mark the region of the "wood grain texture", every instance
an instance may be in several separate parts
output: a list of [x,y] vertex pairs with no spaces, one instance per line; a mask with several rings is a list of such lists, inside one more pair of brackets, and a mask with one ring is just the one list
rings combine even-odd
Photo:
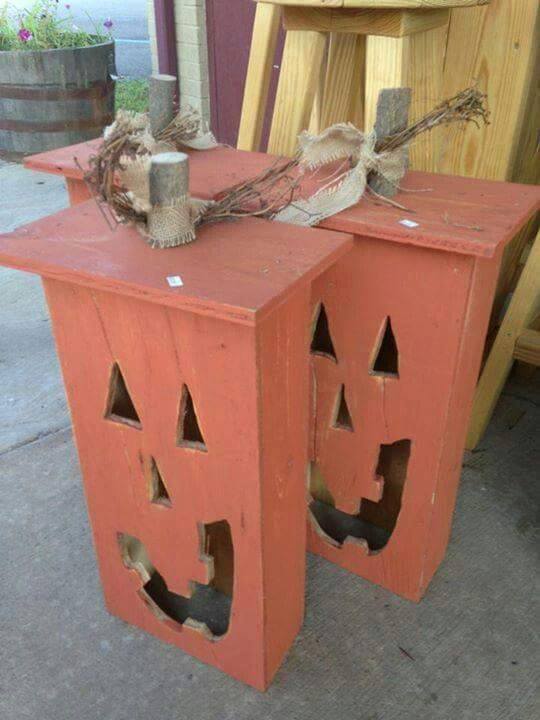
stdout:
[[[365,234],[394,242],[486,257],[493,257],[499,245],[509,243],[540,206],[540,189],[529,185],[508,184],[420,172],[409,172],[402,183],[404,190],[396,195],[396,201],[409,209],[411,213],[363,198],[358,205],[324,221],[323,226],[343,232]],[[225,148],[208,152],[190,153],[191,195],[210,199],[230,185],[247,179],[266,169],[275,162],[275,158],[261,153],[249,153]],[[81,182],[84,171],[84,156],[87,162],[94,146],[84,144],[27,159],[27,165],[45,172],[62,173]],[[308,175],[304,179],[300,191],[303,196],[311,195],[320,185]],[[418,224],[418,228],[408,228],[398,222],[404,218],[414,219]],[[80,158],[81,169],[74,160],[75,155]],[[415,194],[415,188],[423,191]]]
[[514,359],[526,363],[536,366],[540,366],[540,331],[532,329],[529,329],[525,331],[517,338],[514,350]]
[[[492,0],[491,4],[482,8],[452,11],[448,37],[443,84],[443,95],[449,97],[462,88],[473,83],[482,91],[487,93],[491,114],[489,126],[478,130],[473,126],[452,127],[445,131],[440,167],[441,171],[463,175],[504,180],[521,179],[513,173],[517,162],[532,162],[531,150],[537,143],[537,118],[525,112],[531,95],[538,91],[533,79],[533,71],[538,78],[537,55],[539,43],[539,19],[540,7],[537,0]],[[536,137],[528,147],[529,157],[523,160],[516,157],[523,133]],[[527,171],[526,176],[533,178],[538,172],[538,159],[535,172]]]
[[[119,292],[104,292],[53,280],[44,281],[72,414],[106,605],[111,613],[258,689],[266,689],[299,630],[303,619],[305,558],[305,469],[307,460],[308,356],[306,352],[310,288],[302,287],[255,329],[134,299]],[[201,525],[224,521],[230,525],[234,555],[234,578],[231,613],[227,633],[214,639],[189,621],[182,624],[145,601],[141,578],[124,564],[118,544],[118,532],[139,538],[171,591],[188,598],[194,590],[192,583],[208,584],[216,568],[201,546]],[[140,431],[103,417],[110,375],[114,363],[120,365],[141,418]],[[175,436],[181,393],[186,384],[193,396],[208,452],[176,446]],[[169,507],[149,503],[145,467],[149,458],[156,459],[170,495]]]
[[279,7],[262,2],[257,4],[246,80],[237,146],[241,150],[255,151],[259,150],[260,146],[272,73],[272,69],[279,31],[281,13]]
[[[316,281],[312,297],[312,318],[322,300],[325,306],[337,360],[314,355],[316,405],[312,419],[311,458],[320,461],[325,480],[340,510],[356,513],[362,498],[378,502],[382,487],[375,474],[380,445],[408,438],[413,442],[400,513],[391,541],[380,554],[368,553],[360,543],[348,542],[340,549],[326,542],[316,530],[309,529],[310,548],[333,562],[411,599],[419,600],[444,554],[450,529],[469,410],[478,373],[493,291],[503,248],[540,206],[540,188],[410,171],[396,200],[408,208],[407,212],[364,198],[358,206],[325,221],[326,227],[356,235],[353,251]],[[373,375],[370,370],[385,318],[390,317],[399,353],[399,379]],[[227,156],[227,171],[239,177],[272,164],[272,157],[235,151]],[[192,155],[192,191],[198,193],[216,183],[211,152]],[[336,397],[343,384],[354,429],[353,433],[334,427]],[[318,184],[308,177],[303,191],[310,194]],[[405,218],[418,222],[418,228],[407,228],[399,222]],[[57,172],[58,162],[49,154],[50,167]],[[65,152],[65,158],[73,157],[73,150]],[[203,167],[211,180],[205,183]]]
[[348,33],[376,35],[399,37],[434,28],[447,23],[450,11],[446,9],[402,10],[363,10],[295,7],[297,6],[283,8],[283,25],[286,30],[308,30],[325,32]]
[[540,312],[540,234],[537,237],[509,306],[483,369],[476,391],[467,441],[467,448],[474,449],[481,439],[494,410],[513,363],[516,343],[518,339]]
[[[5,265],[97,289],[112,291],[119,287],[126,295],[171,307],[187,309],[194,313],[219,317],[242,324],[252,324],[282,302],[297,285],[308,284],[314,274],[335,261],[350,246],[350,239],[340,233],[321,234],[315,229],[297,228],[293,232],[286,226],[255,219],[209,226],[200,230],[197,241],[187,246],[158,251],[151,248],[134,227],[120,226],[111,232],[94,201],[90,201],[0,237],[0,262]],[[180,275],[185,285],[172,289],[168,286],[167,277]]]
[[3,51],[0,55],[0,149],[8,153],[28,154],[44,149],[52,149],[100,136],[104,127],[113,120],[115,86],[111,76],[114,71],[114,43],[108,42],[84,48],[67,48],[39,51]]
[[357,37],[352,34],[332,33],[329,38],[328,57],[324,85],[320,126],[322,130],[335,123],[344,122],[350,119],[350,113],[351,99],[357,91],[358,86],[363,85],[363,77],[358,74],[359,67],[356,62],[357,54]]
[[491,0],[265,0],[265,2],[286,6],[314,7],[349,8],[408,8],[425,9],[426,7],[433,8],[441,8],[466,7],[487,4]]
[[[385,88],[410,87],[412,91],[412,100],[410,116],[411,123],[417,120],[443,100],[443,74],[447,27],[443,26],[435,29],[401,38],[377,37],[370,36],[367,40],[366,63],[366,91],[365,126],[368,130],[374,126],[377,101],[380,90]],[[439,145],[442,135],[439,128],[418,138],[410,149],[411,168],[434,172],[437,168]]]
[[326,45],[326,37],[322,32],[295,31],[287,33],[268,148],[268,152],[279,155],[292,156],[296,151],[298,134],[303,130],[308,128]]

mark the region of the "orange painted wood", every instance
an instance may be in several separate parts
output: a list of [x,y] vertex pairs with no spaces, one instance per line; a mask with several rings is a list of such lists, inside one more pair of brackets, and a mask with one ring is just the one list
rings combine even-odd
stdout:
[[[193,151],[188,153],[190,158],[190,178],[192,193],[202,199],[214,198],[221,191],[259,173],[263,169],[268,167],[272,160],[269,156],[261,153],[252,153],[240,151],[225,147],[219,147],[213,150],[204,152]],[[27,157],[24,162],[25,166],[30,169],[65,176],[67,180],[72,204],[89,199],[91,194],[83,181],[83,176],[88,166],[88,162],[101,143],[100,139]],[[72,189],[77,186],[77,190]]]
[[[370,552],[358,538],[341,544],[324,537],[320,527],[309,522],[309,548],[345,568],[415,601],[420,599],[445,554],[460,475],[466,428],[477,378],[502,250],[540,206],[540,191],[538,187],[409,172],[396,199],[407,211],[365,197],[359,205],[323,222],[324,227],[355,234],[354,251],[315,281],[312,302],[313,321],[323,301],[337,362],[323,354],[313,355],[315,401],[312,422],[311,456],[314,465],[314,492],[347,515],[384,516],[385,525],[392,527],[392,511],[400,505],[399,492],[394,489],[387,504],[379,502],[384,495],[384,476],[376,472],[382,444],[386,455],[402,450],[404,441],[410,441],[410,452],[399,514],[386,547]],[[390,319],[398,350],[399,378],[372,374],[371,367],[386,319]],[[258,154],[237,153],[230,156],[228,171],[243,179],[273,161]],[[210,153],[192,154],[192,193],[201,195],[205,182],[194,168],[205,166],[208,177],[216,178]],[[337,418],[339,398],[343,392],[353,430],[344,428]],[[313,181],[307,179],[303,192],[313,191]],[[400,224],[405,218],[418,224],[412,228]],[[319,474],[326,484],[321,490]]]
[[[106,604],[110,612],[261,690],[268,686],[301,626],[303,616],[306,532],[305,474],[309,431],[309,324],[311,280],[351,248],[351,240],[344,234],[309,230],[291,232],[291,228],[256,220],[202,228],[194,245],[162,251],[152,250],[132,227],[109,230],[93,201],[0,237],[0,263],[43,275],[74,426]],[[181,275],[184,287],[168,288],[167,276]]]
[[[320,234],[312,229],[288,227],[254,219],[205,227],[199,231],[197,241],[183,248],[161,251],[153,250],[133,228],[121,224],[112,232],[94,201],[88,202],[21,228],[2,237],[0,244],[0,263],[49,277],[108,291],[124,293],[136,298],[251,325],[283,302],[296,286],[311,279],[341,256],[347,247],[348,236],[333,232]],[[166,278],[180,275],[184,285],[171,291]]]
[[[538,191],[535,186],[503,183],[422,172],[409,172],[402,184],[406,192],[400,193],[398,202],[408,211],[398,209],[370,198],[364,198],[357,207],[345,211],[323,223],[322,226],[350,233],[368,235],[395,242],[488,257],[493,257],[501,241],[506,242],[515,235],[537,201]],[[192,196],[212,199],[233,184],[247,180],[270,166],[277,158],[265,154],[219,148],[211,151],[190,153],[190,188]],[[25,162],[27,167],[45,172],[65,175],[68,180],[80,183],[80,198],[87,200],[89,195],[82,180],[90,156],[101,142],[97,140],[29,157]],[[324,176],[313,179],[308,174],[301,186],[301,195],[309,195],[325,183]],[[418,227],[410,229],[400,223],[404,218],[418,222]]]

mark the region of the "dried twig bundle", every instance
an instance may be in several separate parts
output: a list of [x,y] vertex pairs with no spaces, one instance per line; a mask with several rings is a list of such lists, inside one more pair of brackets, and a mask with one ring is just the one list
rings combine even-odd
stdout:
[[[397,185],[405,171],[405,150],[417,136],[438,126],[456,122],[488,122],[488,114],[484,104],[485,97],[476,88],[468,88],[442,104],[400,133],[383,138],[377,138],[374,132],[366,135],[349,123],[340,123],[327,129],[316,137],[304,132],[299,138],[299,153],[291,159],[279,159],[255,178],[227,189],[209,203],[189,198],[191,227],[186,229],[186,236],[194,237],[194,229],[202,224],[249,216],[257,216],[300,225],[315,225],[325,218],[357,203],[364,194],[369,173],[375,171]],[[195,111],[183,111],[154,139],[144,118],[120,112],[115,122],[106,132],[100,152],[92,160],[87,179],[97,198],[107,203],[119,222],[133,222],[146,233],[148,214],[151,210],[148,183],[152,156],[164,150],[186,147],[205,149],[216,145],[212,135],[204,132],[200,118]],[[302,180],[306,170],[315,170],[340,159],[343,166],[327,178],[320,190],[307,199],[298,198]],[[160,246],[154,238],[152,244]]]
[[472,122],[480,128],[480,123],[489,124],[489,113],[485,105],[487,96],[474,87],[470,87],[460,92],[450,99],[442,103],[433,110],[401,132],[386,138],[378,139],[375,148],[376,152],[387,152],[410,144],[419,135],[440,126],[456,122]]

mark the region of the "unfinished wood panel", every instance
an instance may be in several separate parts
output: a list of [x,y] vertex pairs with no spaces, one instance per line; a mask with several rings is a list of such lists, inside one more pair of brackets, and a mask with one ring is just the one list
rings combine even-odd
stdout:
[[514,359],[523,362],[538,366],[540,365],[540,331],[532,329],[530,329],[523,332],[517,339],[514,351]]
[[341,7],[350,8],[410,8],[425,9],[426,7],[433,8],[463,7],[481,5],[491,1],[489,0],[264,0],[267,2],[287,6],[293,5],[303,7],[326,7],[337,8]]
[[326,37],[323,33],[313,32],[294,31],[287,34],[268,148],[269,153],[290,156],[296,151],[298,134],[308,127],[318,83],[320,67],[323,61],[326,43]]
[[[393,38],[369,36],[367,40],[366,65],[366,88],[365,129],[374,127],[378,95],[383,88],[409,87],[413,90],[410,117],[412,122],[419,118],[443,100],[443,73],[447,26],[443,26],[435,29],[402,38]],[[438,149],[442,136],[439,128],[433,132],[424,134],[411,146],[410,157],[411,167],[420,170],[437,171]]]
[[445,9],[426,9],[419,11],[397,10],[340,10],[295,7],[285,7],[283,11],[283,25],[286,30],[308,30],[328,32],[367,34],[400,37],[406,35],[431,29],[447,23],[449,11]]
[[540,311],[540,247],[539,234],[525,266],[509,306],[483,369],[476,391],[467,441],[467,447],[472,450],[480,440],[492,415],[513,363],[516,342],[523,332],[536,317]]
[[358,76],[358,66],[356,62],[357,52],[357,36],[350,34],[344,34],[332,33],[329,40],[328,57],[322,103],[320,126],[322,130],[337,122],[344,122],[350,119],[350,113],[351,99],[359,85],[361,86],[363,78]]
[[477,83],[480,90],[487,93],[491,114],[490,125],[479,130],[472,125],[451,127],[446,130],[440,166],[442,172],[500,180],[519,179],[514,173],[517,152],[523,132],[537,136],[537,121],[525,112],[530,94],[537,92],[532,82],[534,63],[539,42],[538,27],[540,7],[537,0],[492,0],[490,4],[482,8],[452,10],[449,30],[443,81],[443,95],[448,98],[467,85]]
[[281,11],[279,7],[265,3],[258,3],[257,6],[247,73],[237,147],[243,150],[257,151],[260,146],[267,104],[273,64],[278,37]]
[[356,46],[354,62],[353,84],[351,93],[348,120],[361,130],[364,130],[365,112],[365,92],[366,80],[365,76],[366,70],[366,36],[358,35],[356,41]]

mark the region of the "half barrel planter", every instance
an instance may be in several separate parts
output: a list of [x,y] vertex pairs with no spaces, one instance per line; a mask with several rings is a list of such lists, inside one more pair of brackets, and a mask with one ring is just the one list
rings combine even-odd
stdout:
[[112,75],[115,71],[115,48],[113,40],[92,46],[34,51],[0,51],[0,151],[12,154],[24,155],[66,146],[101,136],[104,127],[112,122],[114,110],[115,87]]
[[132,227],[111,231],[93,200],[0,237],[0,264],[42,275],[73,420],[106,605],[110,612],[261,690],[267,687],[295,638],[303,620],[306,535],[305,477],[308,460],[309,404],[309,326],[311,281],[350,250],[351,239],[345,234],[290,228],[255,219],[203,228],[195,244],[166,251],[152,250]]
[[[364,198],[357,206],[323,222],[321,227],[355,235],[353,251],[313,282],[311,334],[313,412],[311,421],[308,548],[332,562],[411,600],[420,601],[443,558],[449,541],[468,424],[503,250],[540,207],[540,189],[535,187],[410,171],[396,200],[405,210]],[[222,149],[191,154],[191,194],[210,199],[230,185],[251,178],[274,161],[267,155]],[[88,191],[74,157],[85,167],[97,144],[91,143],[30,158],[27,165],[41,171],[60,173],[67,177],[73,203],[87,199]]]

